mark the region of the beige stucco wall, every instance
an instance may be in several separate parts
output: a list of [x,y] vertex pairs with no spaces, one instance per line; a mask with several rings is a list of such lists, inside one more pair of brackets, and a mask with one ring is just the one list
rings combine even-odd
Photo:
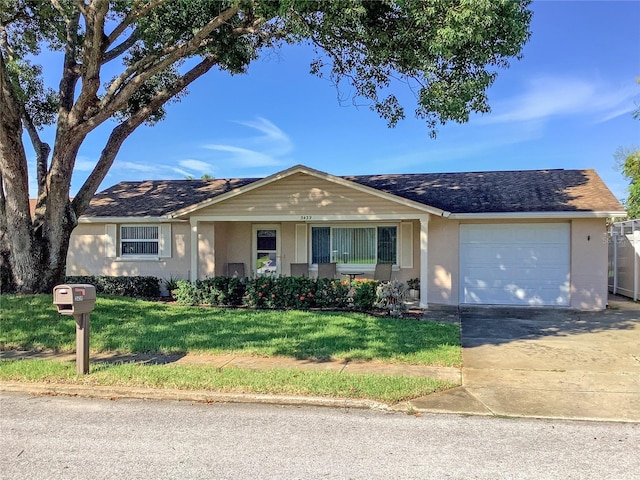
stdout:
[[608,252],[605,219],[574,219],[571,223],[571,307],[581,309],[603,309],[607,306],[608,292],[607,284],[608,276]]
[[172,278],[179,279],[188,279],[190,266],[190,227],[188,223],[172,223],[172,257],[149,260],[129,260],[106,257],[106,238],[105,224],[95,223],[81,223],[74,230],[71,236],[67,260],[67,275],[96,275],[119,276],[148,275],[166,279]]
[[198,277],[202,279],[215,276],[216,264],[216,255],[217,253],[215,240],[218,232],[213,223],[203,222],[198,225]]
[[433,216],[429,222],[428,277],[428,304],[455,305],[459,304],[459,221],[446,219]]

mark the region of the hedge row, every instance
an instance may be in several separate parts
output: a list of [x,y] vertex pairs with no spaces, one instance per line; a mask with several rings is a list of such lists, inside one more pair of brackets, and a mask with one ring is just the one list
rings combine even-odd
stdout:
[[136,298],[155,298],[160,297],[160,279],[152,276],[67,276],[64,283],[70,283],[89,284],[94,285],[98,294],[104,294],[133,297]]
[[[283,277],[260,277],[247,280],[227,277],[215,277],[197,281],[193,283],[186,281],[175,281],[165,282],[171,294],[178,303],[190,305],[234,306],[247,306],[260,309],[309,309],[314,308],[337,309],[352,309],[360,311],[372,311],[375,307],[394,310],[388,306],[402,305],[403,296],[398,296],[396,287],[390,290],[393,285],[371,280],[357,280],[349,282],[323,278]],[[96,293],[137,298],[158,298],[161,294],[160,286],[162,282],[159,278],[151,276],[67,276],[64,283],[89,284],[96,286]]]
[[218,306],[237,306],[244,305],[255,308],[294,309],[326,308],[337,309],[351,308],[361,311],[371,311],[377,302],[376,290],[380,282],[368,280],[357,280],[352,283],[329,279],[312,279],[304,277],[282,277],[262,277],[251,279],[245,283],[236,278],[220,277],[211,278],[194,282],[178,281],[176,289],[172,293],[177,302],[190,305],[207,304]]

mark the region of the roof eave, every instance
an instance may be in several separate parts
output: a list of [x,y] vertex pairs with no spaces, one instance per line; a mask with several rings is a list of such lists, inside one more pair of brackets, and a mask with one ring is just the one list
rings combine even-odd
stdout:
[[496,212],[474,213],[453,213],[447,218],[455,220],[467,220],[502,219],[506,220],[511,219],[561,219],[584,218],[604,218],[626,216],[626,211],[561,211],[559,212]]
[[78,218],[78,223],[88,224],[93,223],[149,223],[186,222],[186,220],[176,219],[170,218],[166,216],[82,216]]

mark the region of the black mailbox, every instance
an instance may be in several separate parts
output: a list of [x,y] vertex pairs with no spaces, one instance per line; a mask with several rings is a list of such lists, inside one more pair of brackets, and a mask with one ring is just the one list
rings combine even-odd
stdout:
[[93,312],[95,306],[96,296],[95,286],[87,284],[68,284],[55,286],[53,292],[53,302],[56,306],[59,313],[63,315],[76,315]]

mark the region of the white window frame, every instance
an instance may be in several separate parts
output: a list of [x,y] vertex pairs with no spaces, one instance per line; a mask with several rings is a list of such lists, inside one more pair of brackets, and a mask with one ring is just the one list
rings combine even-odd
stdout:
[[[376,238],[375,241],[375,257],[377,260],[378,254],[378,227],[396,227],[396,254],[395,263],[392,264],[392,268],[395,270],[399,269],[401,240],[401,232],[400,223],[391,222],[377,223],[365,222],[367,223],[318,223],[310,224],[308,244],[309,252],[309,261],[313,261],[313,228],[371,228],[375,229]],[[337,270],[351,270],[358,269],[366,272],[375,270],[376,262],[363,264],[346,263],[336,262]],[[317,267],[317,263],[313,263],[313,267]]]
[[[118,250],[120,258],[133,259],[137,258],[148,259],[152,258],[154,259],[160,257],[161,243],[161,236],[162,234],[160,224],[121,224],[119,230],[119,235]],[[123,252],[123,242],[138,242],[157,243],[157,253],[149,254],[129,254]],[[132,228],[138,228],[142,227],[147,228],[151,227],[156,229],[157,234],[157,238],[153,239],[129,239],[131,238],[123,239],[122,232],[123,228]]]

